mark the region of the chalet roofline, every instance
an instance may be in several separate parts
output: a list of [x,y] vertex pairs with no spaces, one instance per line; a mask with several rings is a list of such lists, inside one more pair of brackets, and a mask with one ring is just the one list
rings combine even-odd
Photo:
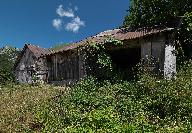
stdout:
[[40,57],[53,55],[58,53],[70,50],[74,50],[78,48],[79,47],[84,46],[88,42],[103,43],[107,40],[105,39],[110,36],[121,41],[125,41],[132,40],[145,37],[148,36],[160,33],[173,31],[175,29],[173,28],[167,28],[159,29],[161,28],[154,29],[150,29],[134,31],[128,31],[124,28],[120,28],[118,29],[114,29],[101,32],[95,35],[84,39],[78,42],[72,43],[66,46],[65,46],[59,50],[50,52],[51,53],[47,54],[40,56]]
[[29,44],[25,44],[25,45],[21,53],[18,57],[16,61],[15,66],[17,65],[21,58],[25,50],[28,48],[33,52],[35,57],[38,58],[39,58],[56,54],[62,52],[70,50],[74,50],[86,44],[87,44],[87,42],[103,43],[106,41],[106,37],[110,36],[116,39],[123,41],[131,40],[141,38],[147,36],[164,32],[172,31],[175,29],[173,28],[154,29],[150,30],[149,29],[141,31],[142,30],[136,31],[127,31],[127,29],[123,28],[116,28],[118,29],[107,30],[99,33],[95,35],[84,39],[78,42],[72,43],[56,51],[53,51],[49,49],[38,47],[40,46]]
[[30,49],[30,50],[34,55],[37,59],[41,57],[42,56],[46,56],[44,55],[48,54],[52,52],[48,49],[39,47],[40,46],[29,44],[25,44],[25,45],[21,52],[18,56],[15,63],[14,68],[15,70],[15,68],[20,61],[24,53],[27,48]]

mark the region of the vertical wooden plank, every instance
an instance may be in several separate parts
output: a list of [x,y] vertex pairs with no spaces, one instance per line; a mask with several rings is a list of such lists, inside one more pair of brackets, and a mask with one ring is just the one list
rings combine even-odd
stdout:
[[64,78],[66,81],[67,77],[67,69],[66,71],[67,67],[66,63],[67,61],[65,57],[64,62]]
[[165,49],[164,51],[165,44],[165,40],[164,36],[157,36],[159,37],[155,37],[152,42],[152,57],[153,55],[155,62],[156,60],[156,68],[159,74],[163,71],[164,63],[164,53]]
[[69,74],[70,76],[70,71],[69,66],[70,68],[69,63],[69,56],[67,54],[67,58],[66,65],[67,66],[66,69],[67,75],[66,79],[69,79],[70,78]]
[[58,77],[58,65],[57,62],[58,64],[57,60],[58,62],[57,53],[55,56],[55,69],[56,81]]
[[145,60],[150,59],[152,54],[151,51],[151,41],[145,40],[147,41],[143,40],[141,44],[141,58]]
[[83,61],[82,56],[80,51],[78,51],[78,62],[79,70],[79,74],[78,79],[81,80],[79,79],[83,78],[83,64],[82,59]]
[[52,57],[53,62],[52,69],[52,80],[56,79],[55,78],[55,56]]
[[80,79],[79,78],[79,66],[78,57],[79,59],[78,54],[76,54],[76,63],[75,61],[76,69],[76,80]]
[[82,52],[78,52],[78,57],[79,71],[79,78],[78,79],[84,78],[86,76],[85,63],[83,57],[83,53]]
[[53,57],[53,64],[54,62],[53,69],[53,78],[54,76],[53,80],[57,80],[57,56],[55,54]]
[[141,58],[143,62],[142,63],[144,64],[142,64],[144,68],[150,71],[152,71],[153,68],[150,66],[151,62],[151,55],[152,57],[151,53],[152,55],[151,50],[152,52],[151,47],[151,40],[147,39],[148,40],[143,40],[141,44]]

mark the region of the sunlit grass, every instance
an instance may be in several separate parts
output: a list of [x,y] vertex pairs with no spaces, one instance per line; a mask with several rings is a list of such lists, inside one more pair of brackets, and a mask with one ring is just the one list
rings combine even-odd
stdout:
[[9,85],[5,86],[0,86],[0,132],[24,132],[24,129],[31,128],[38,128],[34,126],[35,121],[34,112],[37,107],[42,103],[56,96],[63,94],[64,90],[65,90],[64,87],[55,87],[48,85],[40,85],[36,86],[24,85]]

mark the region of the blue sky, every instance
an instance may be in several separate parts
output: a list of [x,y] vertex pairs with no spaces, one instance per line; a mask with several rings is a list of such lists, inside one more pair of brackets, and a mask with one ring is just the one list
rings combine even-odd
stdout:
[[124,17],[127,13],[126,11],[129,7],[129,0],[66,0],[0,0],[0,47],[8,44],[20,48],[26,43],[36,44],[42,47],[48,48],[56,44],[62,43],[66,43],[75,42],[105,30],[112,29],[121,25],[123,21]]

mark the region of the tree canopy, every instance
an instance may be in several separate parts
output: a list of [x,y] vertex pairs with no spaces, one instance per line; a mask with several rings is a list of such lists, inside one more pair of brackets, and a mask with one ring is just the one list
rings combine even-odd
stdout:
[[13,80],[13,67],[19,51],[18,49],[10,46],[6,46],[2,48],[0,48],[0,83],[2,83],[8,81]]
[[[188,47],[192,47],[192,9],[192,0],[131,0],[131,4],[127,15],[124,20],[123,25],[123,27],[125,27],[131,30],[145,29],[148,28],[163,27],[161,28],[167,27],[172,28],[176,28],[176,40],[179,40],[180,44],[184,45]],[[174,25],[174,24],[177,20],[178,23]]]
[[192,1],[190,0],[131,0],[131,6],[130,4],[129,14],[125,17],[124,24],[125,27],[150,27],[155,25],[166,26],[169,21],[179,16],[184,16],[187,14],[185,13],[190,13],[192,8]]

